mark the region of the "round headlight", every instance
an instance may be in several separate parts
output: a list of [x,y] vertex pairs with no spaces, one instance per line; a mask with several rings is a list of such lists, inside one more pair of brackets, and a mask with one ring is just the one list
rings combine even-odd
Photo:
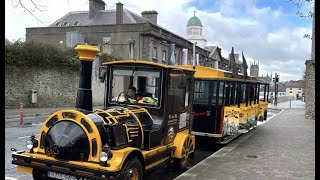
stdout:
[[30,151],[33,147],[33,142],[31,140],[27,140],[26,142],[26,146]]
[[106,162],[108,159],[108,154],[105,152],[101,152],[100,155],[100,161],[102,162]]

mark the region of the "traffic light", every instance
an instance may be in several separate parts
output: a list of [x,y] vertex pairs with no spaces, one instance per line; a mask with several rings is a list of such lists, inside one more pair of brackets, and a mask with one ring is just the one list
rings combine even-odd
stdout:
[[271,81],[275,82],[275,78],[271,78],[274,80]]
[[279,83],[279,75],[277,75],[276,78],[276,83]]

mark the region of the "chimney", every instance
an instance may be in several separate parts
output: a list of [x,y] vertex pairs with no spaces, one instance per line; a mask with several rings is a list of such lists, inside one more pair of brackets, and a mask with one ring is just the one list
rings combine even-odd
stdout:
[[168,55],[169,53],[168,64],[171,65],[175,65],[176,62],[174,52],[175,54],[175,44],[170,44],[169,48],[169,52]]
[[151,23],[156,24],[157,24],[157,13],[158,15],[157,11],[153,11],[155,10],[151,11],[144,11],[141,13],[142,17],[150,21]]
[[105,5],[106,5],[104,1],[102,0],[89,0],[89,18],[90,20],[94,19],[94,18],[98,11],[103,10],[105,10]]
[[116,24],[123,24],[123,4],[119,2],[120,3],[116,3]]
[[99,51],[97,47],[96,46],[82,45],[78,45],[75,49],[78,53],[81,65],[80,73],[79,86],[77,93],[76,104],[76,109],[86,114],[91,112],[92,110],[92,93],[91,86],[92,68],[92,64],[95,58]]

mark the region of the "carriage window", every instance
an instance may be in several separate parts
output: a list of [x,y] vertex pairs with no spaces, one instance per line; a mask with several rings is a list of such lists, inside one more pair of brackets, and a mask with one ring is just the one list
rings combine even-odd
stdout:
[[227,82],[225,84],[225,95],[226,93],[225,98],[225,104],[226,106],[230,105],[230,94],[231,96],[230,88],[230,84],[231,83]]
[[208,103],[210,88],[210,81],[208,81],[196,80],[194,84],[194,102],[201,103]]
[[230,85],[230,105],[234,105],[235,103],[235,83],[231,82]]
[[161,93],[160,82],[160,75],[161,69],[157,68],[130,67],[120,66],[122,67],[112,67],[112,72],[111,90],[109,98],[109,102],[114,103],[126,103],[135,104],[143,106],[161,106],[158,102]]
[[248,84],[248,89],[249,93],[248,91],[249,97],[249,104],[251,107],[252,103],[253,99],[254,101],[254,85],[252,84]]
[[267,99],[267,85],[265,84],[260,84],[260,87],[259,92],[260,90],[259,96],[259,100],[266,101]]
[[220,99],[218,98],[217,97],[217,90],[218,82],[217,81],[213,81],[212,84],[212,88],[210,88],[212,92],[212,98],[211,103],[212,105],[216,105],[217,99]]
[[243,103],[246,103],[246,99],[247,85],[246,84],[242,84],[241,87],[241,94],[242,92],[241,101],[239,102]]
[[169,76],[169,81],[170,83],[168,93],[168,98],[167,96],[168,101],[167,108],[169,115],[172,114],[178,114],[178,119],[179,129],[185,128],[185,127],[189,126],[189,119],[190,115],[188,112],[184,112],[189,105],[189,89],[188,84],[185,86],[179,86],[184,83],[180,82],[184,79],[181,79],[182,73],[181,71],[172,71]]
[[185,108],[186,102],[185,104],[186,97],[185,97],[187,93],[186,92],[187,87],[182,88],[178,85],[181,84],[180,80],[181,73],[179,72],[175,72],[173,71],[170,75],[170,84],[168,94],[168,99],[174,101],[171,103],[174,103],[177,107],[179,112],[183,111]]
[[219,98],[218,105],[223,105],[225,96],[224,87],[225,82],[219,82],[219,89],[218,94],[219,92]]
[[259,96],[260,90],[259,92],[260,88],[259,90],[259,84],[256,84],[255,88],[256,90],[256,95],[255,100],[257,104],[259,101]]

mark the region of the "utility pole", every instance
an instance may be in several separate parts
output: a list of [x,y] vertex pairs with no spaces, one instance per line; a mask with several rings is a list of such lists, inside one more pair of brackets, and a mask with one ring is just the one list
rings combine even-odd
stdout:
[[275,73],[275,106],[277,106],[277,101],[278,93],[279,79],[279,74]]
[[274,86],[275,88],[273,89],[275,89],[274,92],[275,93],[274,96],[274,106],[277,106],[277,102],[278,92],[279,76],[279,74],[275,73],[275,77],[273,78]]
[[276,80],[277,76],[277,73],[275,73],[275,79],[274,84],[275,82],[274,86],[275,84],[275,100],[274,105],[277,106],[277,84]]

